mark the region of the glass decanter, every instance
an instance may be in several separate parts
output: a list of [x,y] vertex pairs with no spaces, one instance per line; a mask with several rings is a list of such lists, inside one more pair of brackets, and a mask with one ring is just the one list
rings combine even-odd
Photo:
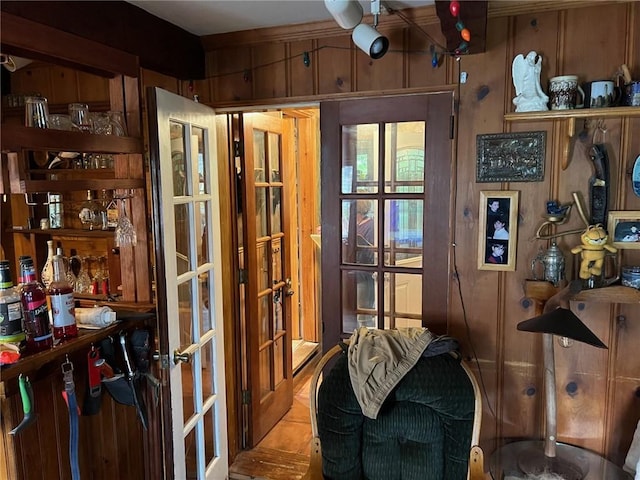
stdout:
[[82,204],[78,215],[84,229],[92,230],[97,229],[101,229],[103,225],[103,217],[102,213],[104,209],[100,202],[96,201],[93,197],[93,194],[91,190],[87,190],[87,199]]

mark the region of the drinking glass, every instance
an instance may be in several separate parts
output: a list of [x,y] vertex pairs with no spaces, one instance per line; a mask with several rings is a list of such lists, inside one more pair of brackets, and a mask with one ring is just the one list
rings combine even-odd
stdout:
[[70,117],[72,122],[75,127],[81,131],[86,132],[91,132],[91,124],[89,114],[89,109],[87,104],[77,103],[71,103],[68,107]]
[[119,247],[128,246],[135,246],[137,243],[137,235],[132,223],[128,217],[126,211],[127,210],[126,203],[126,198],[121,198],[121,211],[118,219],[118,223],[115,230],[115,245]]
[[71,259],[80,263],[80,269],[75,282],[75,291],[78,293],[90,293],[91,285],[91,279],[88,273],[87,266],[88,257],[83,257],[75,256]]
[[48,128],[48,103],[46,97],[25,97],[25,126],[39,128]]

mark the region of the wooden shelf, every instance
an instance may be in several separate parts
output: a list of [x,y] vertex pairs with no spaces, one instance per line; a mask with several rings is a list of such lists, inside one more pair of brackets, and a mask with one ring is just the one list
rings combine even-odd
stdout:
[[620,285],[615,285],[606,287],[593,289],[583,290],[571,298],[572,301],[609,303],[630,304],[640,303],[640,290]]
[[69,180],[22,180],[10,183],[11,193],[19,194],[28,193],[36,193],[55,192],[59,193],[86,190],[103,190],[126,189],[136,189],[145,188],[144,179],[115,179],[111,178],[103,179],[95,179]]
[[30,234],[52,236],[72,236],[81,238],[84,237],[95,237],[106,238],[114,236],[114,229],[108,230],[95,230],[73,229],[23,229],[14,227],[14,228],[8,230],[15,234]]
[[[606,287],[582,290],[570,297],[571,301],[628,304],[640,303],[640,290],[620,285],[612,285]],[[562,289],[559,287],[555,287],[549,282],[541,280],[525,280],[525,295],[529,298],[541,304],[543,304]]]
[[640,117],[640,107],[608,107],[606,108],[594,108],[529,112],[515,113],[507,113],[503,116],[505,121],[530,121],[553,120],[563,120],[562,159],[562,170],[567,170],[571,156],[572,141],[575,134],[575,120],[578,118],[601,118],[624,117]]
[[143,144],[141,138],[109,135],[97,135],[88,133],[50,129],[41,129],[3,123],[0,143],[2,151],[12,151],[17,152],[24,149],[37,150],[64,151],[90,153],[135,154],[143,154]]
[[517,113],[507,113],[503,116],[506,121],[525,121],[552,120],[576,118],[599,118],[622,117],[631,117],[640,116],[640,107],[609,107],[605,108],[588,108],[565,110],[555,110]]

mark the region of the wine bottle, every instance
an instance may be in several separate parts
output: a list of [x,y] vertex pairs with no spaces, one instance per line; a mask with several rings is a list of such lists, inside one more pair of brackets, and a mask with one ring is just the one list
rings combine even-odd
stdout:
[[75,315],[75,301],[73,293],[73,289],[66,279],[64,269],[64,258],[60,255],[55,255],[53,259],[53,280],[50,285],[47,292],[49,299],[52,313],[53,333],[54,338],[64,340],[77,337],[78,333]]
[[0,261],[0,342],[7,342],[19,344],[25,339],[25,334],[23,328],[23,315],[20,294],[18,289],[14,286],[10,270],[10,263],[7,259]]
[[52,348],[53,344],[53,336],[50,325],[47,305],[46,294],[43,286],[37,281],[35,268],[31,257],[21,258],[21,276],[23,283],[20,293],[24,317],[24,327],[26,335],[28,353],[34,353]]
[[48,251],[46,260],[43,268],[41,274],[41,281],[45,288],[47,288],[53,280],[53,258],[54,254],[53,241],[48,239],[47,244]]

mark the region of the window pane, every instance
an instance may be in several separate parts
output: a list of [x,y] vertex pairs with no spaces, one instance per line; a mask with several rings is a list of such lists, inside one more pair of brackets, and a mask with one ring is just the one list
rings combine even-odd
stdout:
[[385,230],[384,234],[385,252],[385,265],[397,265],[417,268],[422,267],[423,219],[423,200],[386,200],[385,205]]
[[190,185],[188,181],[189,172],[187,166],[186,152],[184,134],[184,125],[172,121],[170,124],[171,146],[173,181],[173,196],[182,196],[190,194]]
[[422,275],[416,274],[385,273],[384,297],[384,313],[393,317],[397,316],[412,317],[420,317],[422,310]]
[[198,186],[198,193],[203,194],[208,193],[207,188],[209,180],[208,176],[209,174],[207,166],[205,162],[204,141],[204,130],[200,128],[194,127],[192,129],[192,142],[196,157],[192,160],[197,162]]
[[191,247],[191,240],[190,236],[192,232],[189,211],[189,205],[174,205],[175,225],[175,232],[177,272],[178,275],[185,273],[191,269],[192,256]]
[[379,126],[375,124],[363,124],[343,126],[342,131],[342,142],[341,187],[343,193],[366,192],[374,193],[378,191],[377,185],[378,181],[379,137]]
[[377,205],[374,201],[365,199],[361,200],[342,200],[342,236],[343,240],[342,245],[342,262],[347,263],[363,265],[376,265],[378,256],[377,251]]
[[385,125],[385,192],[424,192],[425,138],[425,122],[405,122],[401,123],[391,123]]
[[343,329],[345,333],[350,333],[358,327],[363,326],[372,327],[376,327],[377,323],[377,273],[372,271],[365,271],[345,270],[342,275],[342,305]]
[[271,190],[271,234],[280,233],[282,232],[281,205],[282,187],[272,187]]
[[267,188],[256,188],[255,194],[256,210],[256,237],[259,238],[264,237],[268,235],[267,230],[267,207],[266,203],[267,199]]
[[269,166],[271,171],[271,175],[270,182],[278,182],[282,181],[281,175],[280,160],[280,135],[275,133],[268,133],[269,145]]
[[253,134],[254,162],[254,176],[255,182],[265,182],[266,177],[265,174],[265,133],[255,129]]
[[208,218],[207,206],[209,202],[195,202],[195,212],[196,218],[195,225],[196,233],[195,231],[197,244],[196,246],[198,254],[198,266],[203,264],[209,262],[208,227],[207,225],[209,216]]

